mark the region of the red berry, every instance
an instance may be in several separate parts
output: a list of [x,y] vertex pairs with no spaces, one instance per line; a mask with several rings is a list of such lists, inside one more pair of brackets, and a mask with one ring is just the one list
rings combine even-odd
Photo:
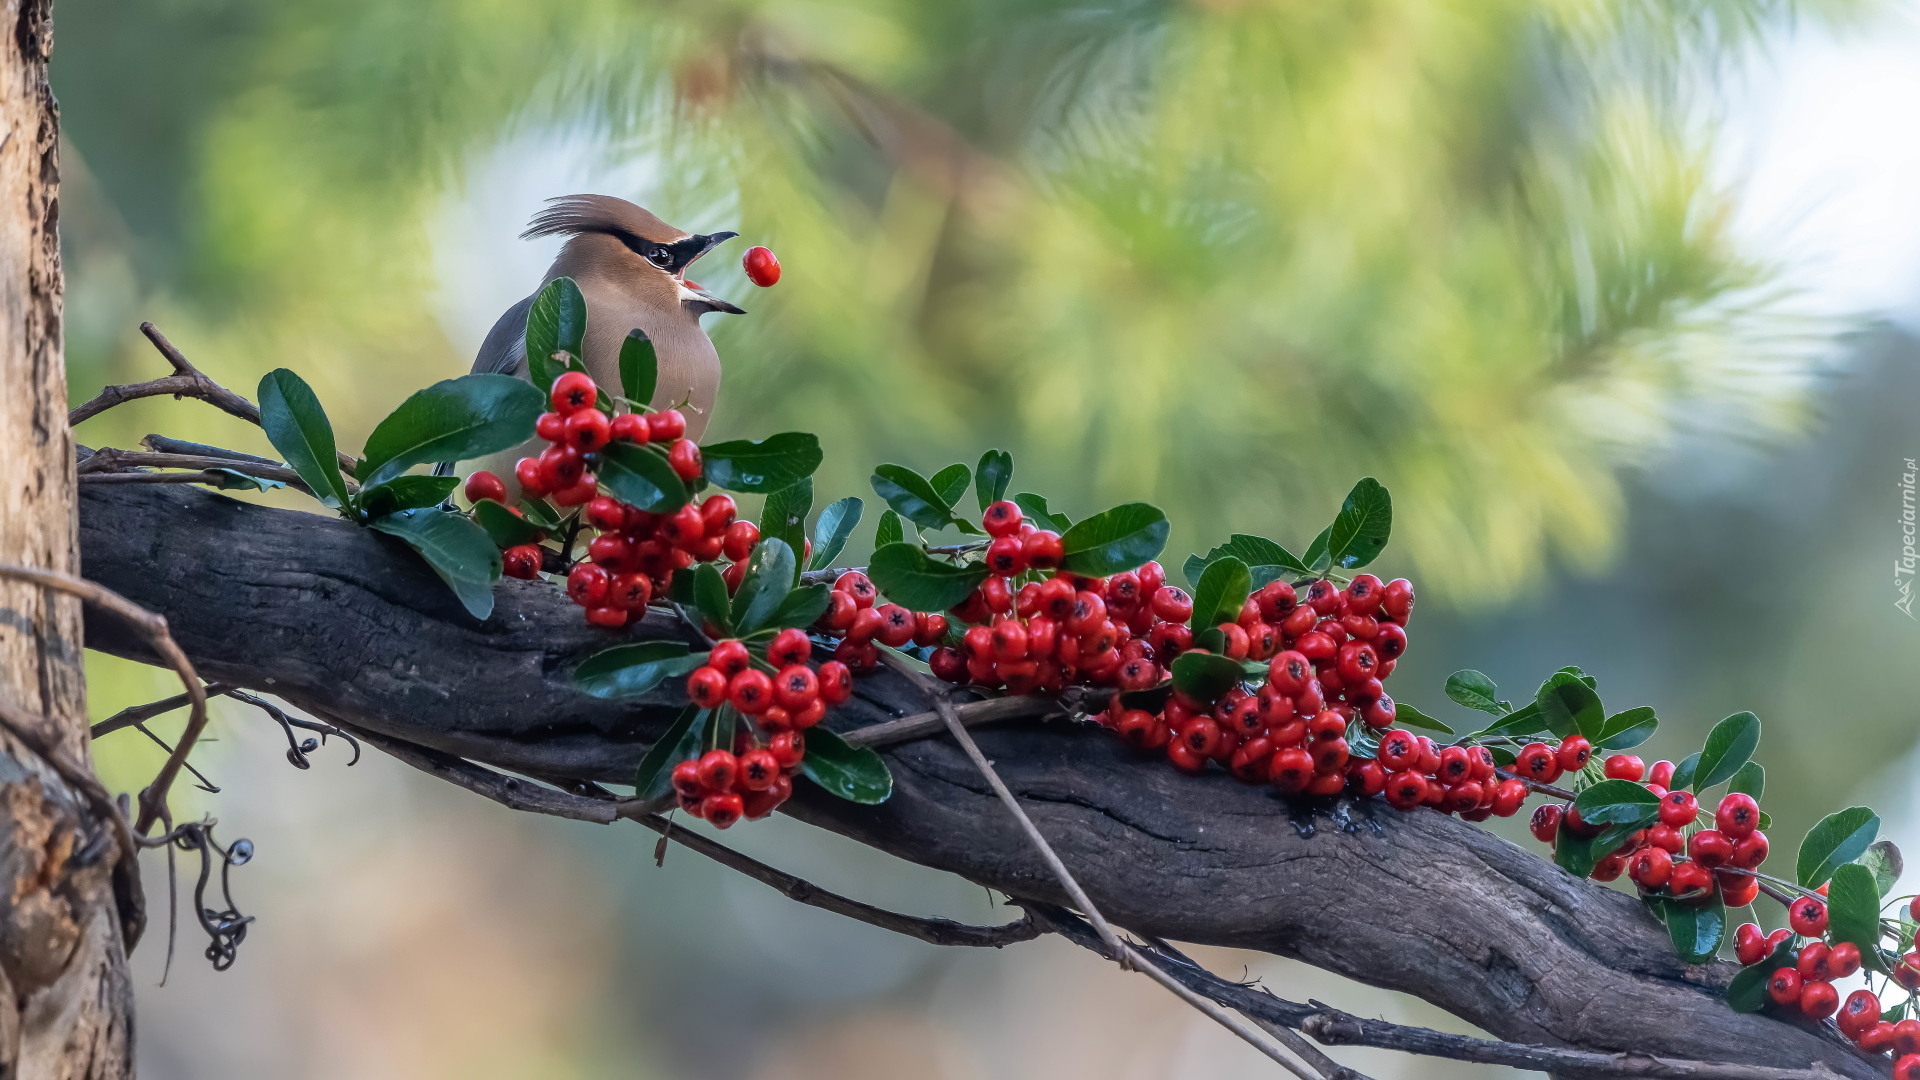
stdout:
[[584,459],[579,451],[566,444],[559,444],[549,447],[540,454],[538,464],[541,485],[547,492],[564,492],[576,486],[584,474]]
[[691,481],[700,476],[703,470],[703,462],[699,446],[689,439],[682,438],[673,442],[668,452],[668,462],[673,471],[683,480]]
[[1036,569],[1052,569],[1058,567],[1064,557],[1064,550],[1061,538],[1058,534],[1049,530],[1039,530],[1025,536],[1022,541],[1025,563]]
[[741,641],[728,639],[717,643],[709,653],[708,664],[716,668],[730,678],[748,669],[751,662],[749,651]]
[[1623,852],[1615,852],[1601,859],[1595,864],[1590,876],[1596,881],[1609,882],[1617,879],[1625,871],[1627,859]]
[[1657,889],[1666,885],[1670,879],[1674,866],[1671,856],[1663,849],[1648,846],[1633,854],[1629,861],[1628,874],[1635,883],[1648,890]]
[[1824,1019],[1833,1013],[1838,1006],[1838,993],[1830,982],[1822,981],[1803,981],[1799,1002],[1801,1012],[1807,1017],[1816,1021]]
[[772,679],[763,672],[750,668],[733,675],[729,682],[727,698],[730,704],[741,713],[752,716],[762,713],[774,703]]
[[466,479],[464,491],[467,500],[472,503],[488,500],[504,504],[506,500],[506,489],[503,481],[492,472],[481,470],[473,473]]
[[782,768],[771,752],[765,749],[754,749],[740,756],[736,785],[749,791],[760,791],[772,786],[779,777]]
[[590,607],[585,612],[586,621],[591,625],[615,629],[625,626],[630,619],[630,613],[621,608],[609,606]]
[[792,712],[797,712],[813,702],[820,695],[817,677],[811,668],[802,663],[797,663],[782,669],[774,680],[773,687],[774,698],[778,705]]
[[1378,759],[1390,772],[1402,772],[1417,765],[1420,753],[1419,743],[1412,733],[1396,729],[1385,733],[1381,738],[1377,754]]
[[716,828],[725,829],[736,823],[745,812],[745,803],[742,796],[735,792],[728,791],[707,796],[701,803],[701,816]]
[[1894,1024],[1892,1033],[1894,1051],[1900,1056],[1920,1054],[1920,1019],[1909,1017]]
[[1550,783],[1559,778],[1561,771],[1558,758],[1552,748],[1538,742],[1525,745],[1517,754],[1512,770],[1515,774],[1539,783]]
[[1796,961],[1796,968],[1804,981],[1823,980],[1832,978],[1829,965],[1831,950],[1824,942],[1816,941],[1807,944],[1801,948]]
[[1398,771],[1388,777],[1384,793],[1389,804],[1399,810],[1410,811],[1420,806],[1427,798],[1429,782],[1415,771]]
[[1552,843],[1557,836],[1564,809],[1558,804],[1547,803],[1537,807],[1530,820],[1530,830],[1536,839],[1544,843]]
[[676,793],[684,797],[700,798],[705,794],[706,788],[700,777],[697,760],[691,759],[679,762],[671,771],[671,784]]
[[1348,683],[1360,683],[1374,677],[1379,659],[1370,644],[1354,641],[1341,646],[1338,653],[1338,668],[1341,678]]
[[1685,841],[1680,831],[1664,824],[1657,824],[1647,830],[1647,844],[1661,848],[1672,854],[1677,854],[1684,850]]
[[684,435],[686,428],[685,416],[678,409],[669,409],[647,414],[650,442],[670,442],[680,438]]
[[541,474],[539,459],[532,457],[518,459],[514,470],[516,479],[522,490],[523,497],[531,498],[542,498],[550,492]]
[[1764,863],[1769,853],[1769,843],[1764,833],[1756,831],[1735,843],[1730,865],[1744,869],[1756,869]]
[[838,661],[830,661],[820,666],[816,675],[820,690],[822,700],[828,704],[839,704],[847,700],[852,694],[852,675],[847,665]]
[[1383,612],[1396,623],[1404,626],[1407,622],[1414,604],[1414,591],[1410,582],[1403,578],[1391,581],[1383,588],[1381,608]]
[[607,601],[609,605],[634,614],[642,614],[650,601],[652,593],[652,582],[646,575],[638,573],[615,574],[611,579]]
[[644,414],[634,413],[623,413],[613,418],[610,423],[609,433],[611,441],[644,444],[650,441],[650,427]]
[[605,605],[610,585],[610,575],[601,566],[586,564],[577,564],[569,573],[567,580],[567,592],[570,600],[583,607],[598,607]]
[[[1296,747],[1283,750],[1274,754],[1269,767],[1269,780],[1284,792],[1293,793],[1303,791],[1312,780],[1314,769],[1314,758],[1304,749]],[[1388,791],[1390,799],[1394,784],[1390,778]]]
[[877,597],[877,591],[868,576],[861,571],[853,570],[843,574],[834,582],[833,590],[843,592],[853,597],[858,607],[864,609],[872,607]]
[[1784,1006],[1797,1005],[1802,992],[1802,980],[1797,970],[1791,967],[1783,967],[1775,970],[1769,978],[1767,984],[1768,994],[1775,1003]]
[[566,419],[564,436],[567,444],[584,453],[597,451],[610,440],[610,422],[605,414],[591,408],[575,412]]
[[1892,1075],[1893,1080],[1920,1080],[1920,1053],[1905,1054],[1896,1061]]
[[727,527],[723,535],[723,552],[728,559],[737,562],[745,561],[760,538],[759,528],[753,523],[746,521],[736,521]]
[[1756,923],[1742,923],[1735,932],[1736,956],[1741,965],[1750,966],[1758,963],[1767,957],[1770,952],[1765,934]]
[[541,414],[536,420],[536,437],[550,443],[558,443],[566,441],[566,425],[567,415],[559,412],[547,412]]
[[1661,798],[1658,813],[1661,823],[1675,829],[1683,828],[1693,824],[1697,816],[1698,809],[1695,797],[1691,793],[1683,791],[1672,791]]
[[1513,816],[1522,807],[1528,794],[1528,790],[1523,782],[1517,779],[1507,779],[1499,783],[1495,790],[1492,812],[1495,816],[1506,817]]
[[597,398],[597,388],[592,378],[583,372],[569,370],[558,377],[552,385],[550,399],[555,411],[565,416],[583,410],[593,408]]
[[1858,946],[1852,942],[1842,941],[1831,946],[1828,953],[1827,963],[1830,979],[1836,980],[1850,977],[1861,969],[1862,958]]
[[750,791],[742,794],[744,815],[750,820],[758,820],[770,814],[787,800],[791,796],[792,782],[786,775],[779,775],[766,789],[759,791]]
[[1191,615],[1193,608],[1192,598],[1184,591],[1174,586],[1163,586],[1152,594],[1150,605],[1153,613],[1164,621],[1184,624]]
[[890,603],[874,609],[880,617],[881,625],[874,635],[882,644],[897,648],[912,641],[917,625],[914,613],[899,605]]
[[1344,602],[1344,598],[1337,586],[1327,579],[1318,579],[1309,586],[1305,601],[1317,614],[1324,616],[1337,612]]
[[1734,792],[1723,797],[1719,803],[1715,815],[1716,828],[1732,840],[1739,841],[1752,834],[1758,826],[1760,812],[1756,801],[1746,793]]
[[985,562],[991,573],[1009,577],[1017,575],[1027,568],[1024,540],[1018,535],[996,537],[989,545],[985,554]]
[[711,666],[700,666],[688,678],[687,691],[689,699],[701,708],[709,709],[718,707],[726,698],[728,679],[724,673]]
[[1714,871],[1715,879],[1721,893],[1724,906],[1728,908],[1739,908],[1748,906],[1758,897],[1758,880],[1751,875],[1723,869]]
[[1023,521],[1023,514],[1019,507],[1011,501],[1001,500],[990,505],[983,513],[982,524],[988,534],[996,538],[1003,537],[1016,536]]
[[504,550],[502,554],[503,574],[509,577],[528,580],[535,579],[542,565],[542,549],[535,545],[521,545]]
[[1604,773],[1607,778],[1622,779],[1638,782],[1644,777],[1645,769],[1642,759],[1633,755],[1617,754],[1607,758],[1604,765]]
[[1382,663],[1395,661],[1405,653],[1407,646],[1407,636],[1404,630],[1395,624],[1385,623],[1378,626],[1375,633],[1371,637],[1371,644]]
[[763,288],[770,287],[779,281],[781,274],[780,264],[774,254],[765,246],[756,246],[748,249],[742,258],[742,265],[748,277],[755,285]]
[[1671,788],[1671,780],[1675,767],[1674,762],[1662,760],[1655,762],[1646,778],[1647,783],[1665,788]]
[[767,654],[769,663],[781,668],[804,663],[811,657],[811,642],[804,631],[792,627],[779,632],[768,645]]
[[[1883,1020],[1864,1030],[1856,1040],[1858,1046],[1865,1053],[1876,1055],[1886,1053],[1894,1049],[1894,1024]],[[1915,1073],[1900,1080],[1920,1080],[1920,1073]]]
[[937,613],[919,612],[915,614],[915,625],[912,640],[916,645],[925,646],[939,645],[946,640],[948,625],[946,617]]
[[1793,932],[1805,937],[1817,938],[1823,936],[1828,924],[1828,913],[1826,904],[1816,898],[1803,896],[1795,899],[1788,907],[1789,922]]
[[1390,696],[1382,694],[1365,705],[1362,713],[1364,722],[1375,729],[1383,729],[1389,727],[1397,718],[1397,706]]
[[773,735],[768,742],[767,749],[775,758],[781,769],[788,770],[798,767],[804,755],[804,736],[798,731],[785,731]]
[[1445,784],[1454,785],[1464,782],[1468,779],[1471,768],[1471,764],[1466,749],[1460,746],[1449,746],[1440,752],[1440,766],[1435,775]]
[[865,645],[877,636],[886,623],[885,617],[876,609],[868,608],[858,611],[846,633],[843,644]]
[[1687,862],[1674,865],[1668,884],[1669,889],[1674,898],[1684,903],[1704,904],[1712,898],[1714,891],[1714,880],[1710,871],[1696,862]]
[[1688,841],[1688,854],[1692,859],[1708,869],[1712,869],[1725,864],[1732,858],[1733,844],[1725,835],[1715,830],[1708,829],[1694,834]]
[[697,760],[699,778],[707,791],[712,792],[731,790],[738,773],[738,759],[731,751],[724,749],[714,749],[707,752]]
[[1563,740],[1557,752],[1557,759],[1562,771],[1570,773],[1577,772],[1584,768],[1591,755],[1591,745],[1587,739],[1576,735]]
[[1347,610],[1353,614],[1369,616],[1381,607],[1384,597],[1385,586],[1375,575],[1363,573],[1355,576],[1348,584],[1345,597]]

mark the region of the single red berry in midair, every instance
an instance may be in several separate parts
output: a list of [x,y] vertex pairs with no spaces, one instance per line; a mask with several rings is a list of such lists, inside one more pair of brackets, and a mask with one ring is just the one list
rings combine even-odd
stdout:
[[742,266],[747,276],[755,285],[763,288],[770,287],[779,281],[781,274],[780,264],[772,251],[764,246],[756,246],[748,249],[742,257]]

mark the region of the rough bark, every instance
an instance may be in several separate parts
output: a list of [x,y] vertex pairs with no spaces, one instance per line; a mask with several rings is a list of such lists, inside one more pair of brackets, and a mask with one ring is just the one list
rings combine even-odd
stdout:
[[[130,989],[111,879],[115,843],[104,825],[46,763],[10,737],[0,736],[0,1076],[112,1078],[131,1075]],[[52,43],[49,0],[14,0],[3,8],[8,33],[0,43],[0,388],[0,454],[10,465],[0,483],[0,561],[77,574],[75,475],[61,343],[62,283],[58,244],[58,115],[45,74]],[[50,721],[73,760],[89,760],[79,602],[24,583],[0,582],[0,702],[12,713]]]
[[[1681,964],[1661,928],[1634,899],[1579,879],[1473,826],[1428,811],[1401,814],[1376,803],[1312,813],[1216,774],[1194,779],[1133,758],[1107,733],[1057,721],[980,731],[979,742],[1106,916],[1129,929],[1179,940],[1261,949],[1421,997],[1504,1038],[1603,1050],[1779,1065],[1821,1062],[1846,1077],[1878,1074],[1834,1037],[1765,1017],[1734,1014],[1718,995],[1734,966]],[[204,676],[272,693],[325,719],[540,777],[623,782],[683,700],[672,686],[636,703],[607,704],[572,690],[570,667],[614,639],[589,627],[555,587],[505,580],[492,618],[472,620],[422,562],[394,541],[325,516],[262,508],[186,487],[92,487],[81,495],[82,541],[88,576],[169,617],[176,637]],[[1014,895],[1061,901],[1060,891],[956,745],[942,737],[887,748],[897,791],[883,806],[862,808],[804,789],[787,807],[799,819]],[[860,681],[856,698],[830,715],[828,725],[845,730],[929,708],[906,680],[885,671]],[[142,645],[115,626],[88,622],[88,646],[143,659]],[[666,617],[650,616],[640,636],[679,634]]]

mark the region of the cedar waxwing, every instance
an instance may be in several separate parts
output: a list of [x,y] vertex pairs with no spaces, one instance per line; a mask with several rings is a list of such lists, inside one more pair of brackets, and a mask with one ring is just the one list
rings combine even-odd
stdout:
[[[687,437],[697,439],[709,424],[721,376],[720,360],[699,319],[708,312],[745,313],[740,308],[684,281],[685,270],[705,253],[738,233],[691,234],[663,222],[650,212],[623,199],[601,195],[574,195],[551,200],[533,219],[521,239],[565,234],[570,237],[543,279],[542,286],[562,276],[575,279],[589,311],[582,359],[589,374],[608,392],[620,387],[618,357],[625,338],[636,328],[653,342],[658,362],[658,383],[651,404],[657,408],[680,406],[687,417]],[[528,378],[524,338],[528,313],[538,291],[508,309],[482,341],[472,373],[502,373]]]

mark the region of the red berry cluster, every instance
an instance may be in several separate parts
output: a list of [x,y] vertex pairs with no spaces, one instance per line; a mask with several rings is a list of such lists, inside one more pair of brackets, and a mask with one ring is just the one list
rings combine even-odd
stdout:
[[[1590,876],[1601,881],[1613,881],[1624,872],[1645,896],[1662,895],[1686,904],[1706,905],[1718,894],[1726,907],[1746,907],[1758,896],[1759,882],[1754,873],[1769,856],[1769,840],[1758,828],[1761,813],[1755,799],[1739,791],[1725,795],[1709,817],[1688,790],[1668,790],[1675,767],[1670,761],[1657,761],[1649,772],[1637,756],[1620,754],[1608,758],[1603,769],[1608,778],[1640,782],[1659,799],[1658,823],[1630,834],[1624,846],[1597,861]],[[1532,816],[1532,832],[1544,842],[1556,843],[1562,829],[1581,840],[1599,836],[1603,827],[1582,821],[1574,804],[1543,804]],[[1538,742],[1521,749],[1514,764],[1515,774],[1549,784],[1566,766],[1565,745],[1577,742],[1584,752],[1586,740],[1576,737],[1565,742],[1558,754]],[[1707,827],[1694,830],[1705,819]]]
[[[678,409],[623,413],[610,418],[597,407],[598,390],[590,377],[578,371],[562,374],[551,388],[553,411],[540,416],[535,432],[551,445],[537,457],[521,458],[514,471],[525,498],[548,498],[561,507],[584,506],[584,522],[597,532],[588,545],[587,560],[567,569],[567,592],[594,625],[618,629],[642,614],[653,597],[664,594],[676,571],[724,556],[734,562],[725,575],[734,588],[745,573],[745,561],[759,537],[756,525],[736,520],[737,506],[731,497],[720,493],[666,515],[649,512],[601,493],[591,468],[601,450],[613,442],[663,447],[674,473],[691,482],[702,474],[700,447],[684,436],[686,421]],[[543,569],[545,553],[537,544],[524,544],[503,551],[504,575],[531,580]],[[464,488],[469,501],[505,501],[505,483],[483,470],[470,475]]]
[[[1868,1054],[1892,1053],[1896,1059],[1894,1075],[1898,1080],[1920,1080],[1920,1019],[1909,1017],[1896,1022],[1885,1021],[1879,996],[1862,988],[1841,1001],[1832,982],[1856,974],[1862,966],[1861,949],[1852,941],[1828,941],[1828,909],[1819,896],[1800,896],[1788,906],[1789,925],[1768,935],[1755,923],[1742,924],[1735,933],[1736,957],[1747,967],[1768,961],[1783,942],[1804,940],[1767,979],[1767,995],[1777,1006],[1796,1010],[1815,1022],[1833,1015],[1841,1032]],[[1910,992],[1920,991],[1920,951],[1910,951],[1892,965],[1893,981]],[[1920,896],[1911,901],[1909,913],[1920,921]]]

